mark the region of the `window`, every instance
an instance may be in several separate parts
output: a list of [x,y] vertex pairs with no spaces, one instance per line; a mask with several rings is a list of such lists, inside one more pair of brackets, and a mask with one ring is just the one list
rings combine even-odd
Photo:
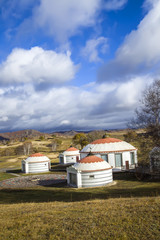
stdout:
[[131,159],[131,165],[134,165],[135,163],[135,156],[134,152],[132,152],[130,153]]
[[103,154],[102,156],[101,154],[101,158],[107,162],[108,162],[108,155],[107,154]]
[[89,178],[94,178],[94,175],[90,175]]
[[115,167],[121,167],[122,165],[122,154],[121,153],[117,153],[116,155],[115,153]]

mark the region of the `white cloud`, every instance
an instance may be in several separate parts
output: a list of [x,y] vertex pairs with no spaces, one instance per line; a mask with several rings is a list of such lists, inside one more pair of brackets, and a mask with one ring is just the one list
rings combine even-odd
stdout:
[[75,66],[70,57],[70,53],[65,54],[63,53],[57,53],[53,51],[49,50],[45,50],[39,47],[34,47],[29,50],[21,49],[14,49],[8,57],[7,60],[0,65],[0,81],[2,84],[25,83],[33,82],[35,84],[40,84],[45,83],[43,84],[51,83],[56,84],[63,83],[72,79],[73,79],[77,70],[77,66]]
[[34,16],[34,21],[36,22],[37,26],[44,28],[48,31],[48,33],[55,37],[56,39],[62,42],[66,41],[69,37],[75,35],[77,32],[81,27],[92,26],[94,25],[97,12],[100,8],[101,2],[101,0],[83,0],[79,1],[71,0],[57,0],[59,1],[53,0],[41,0],[40,6],[36,9]]
[[136,77],[132,79],[132,77],[129,82],[123,83],[121,83],[115,95],[117,99],[117,106],[123,108],[124,106],[129,107],[136,106],[138,99],[140,99],[141,94],[143,87],[144,89],[145,84],[150,82],[153,80],[148,76],[143,76],[143,78],[141,77]]
[[60,125],[70,125],[70,121],[68,120],[64,120],[60,122]]
[[104,2],[104,8],[107,10],[115,10],[123,8],[125,4],[126,4],[128,0],[106,0],[108,1]]
[[106,64],[100,71],[99,80],[108,80],[113,79],[113,80],[117,78],[121,79],[121,78],[131,74],[144,73],[148,72],[148,70],[156,70],[153,68],[159,67],[160,63],[160,30],[159,32],[160,26],[160,1],[153,1],[153,7],[139,24],[136,30],[134,30],[127,36],[122,44],[117,51],[116,56],[114,60]]
[[70,86],[71,87],[57,87],[51,88],[45,91],[36,92],[34,88],[29,84],[24,86],[3,88],[3,92],[1,92],[0,99],[1,108],[0,117],[0,129],[11,130],[28,128],[32,128],[44,130],[51,129],[89,129],[125,127],[125,119],[130,118],[137,104],[141,92],[145,85],[146,79],[145,75],[143,78],[136,79],[131,79],[131,82],[126,84],[121,83],[94,85],[88,89]]
[[39,6],[35,8],[32,21],[40,28],[42,28],[49,34],[62,43],[68,40],[68,38],[77,34],[82,28],[87,27],[91,27],[95,26],[97,22],[97,18],[100,12],[100,11],[104,9],[108,11],[115,10],[119,10],[126,4],[127,0],[83,0],[79,1],[71,0],[41,0]]
[[108,47],[107,38],[103,37],[100,37],[96,39],[89,39],[86,43],[85,47],[83,48],[81,52],[83,56],[89,59],[89,62],[96,62],[101,61],[100,57],[99,56],[99,52],[103,53],[103,55],[106,51]]
[[20,0],[1,0],[0,3],[2,18],[5,22],[7,29],[5,35],[7,39],[12,41],[19,42],[23,39],[27,40],[31,34],[33,42],[37,33],[52,36],[56,41],[60,43],[64,46],[64,43],[68,42],[69,38],[78,34],[82,34],[82,29],[91,27],[97,29],[97,23],[102,21],[100,14],[102,10],[108,11],[117,10],[121,9],[125,4],[128,0],[83,0],[79,1],[73,0]]

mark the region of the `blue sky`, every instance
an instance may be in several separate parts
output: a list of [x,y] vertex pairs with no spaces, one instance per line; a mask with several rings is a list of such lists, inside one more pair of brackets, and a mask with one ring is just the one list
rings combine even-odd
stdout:
[[60,130],[68,130],[72,129],[79,130],[125,128],[127,121],[134,115],[134,109],[139,105],[139,99],[144,88],[160,75],[160,0],[62,0],[0,0],[0,105],[0,132],[31,128],[43,131]]

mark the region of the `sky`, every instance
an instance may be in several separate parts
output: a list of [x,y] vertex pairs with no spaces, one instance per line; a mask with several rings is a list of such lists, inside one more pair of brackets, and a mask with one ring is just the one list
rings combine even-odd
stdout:
[[57,0],[0,0],[0,132],[28,129],[35,129],[47,132],[51,131],[107,129],[116,129],[125,128],[130,118],[134,116],[134,111],[139,105],[139,100],[145,88],[160,76],[160,0]]

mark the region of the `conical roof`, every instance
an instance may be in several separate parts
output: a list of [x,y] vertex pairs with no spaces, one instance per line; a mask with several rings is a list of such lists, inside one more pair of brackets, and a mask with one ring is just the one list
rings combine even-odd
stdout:
[[68,152],[73,151],[79,151],[77,148],[71,147],[66,150],[65,151],[65,152],[70,151]]
[[50,161],[50,159],[46,156],[40,153],[33,153],[35,154],[31,154],[26,160],[25,158],[25,162],[29,162],[27,163],[32,162],[41,162]]
[[99,139],[92,142],[85,147],[81,150],[81,153],[89,153],[87,152],[95,153],[99,153],[99,152],[103,153],[114,152],[123,151],[127,151],[136,150],[136,148],[130,144],[126,142],[119,139],[113,138],[102,138],[104,139]]
[[69,148],[62,153],[65,155],[78,155],[79,154],[79,150],[77,148],[71,147]]
[[73,166],[76,170],[85,172],[100,171],[104,170],[111,169],[111,167],[109,163],[100,158],[96,156],[88,156],[82,159],[78,162],[73,165]]

